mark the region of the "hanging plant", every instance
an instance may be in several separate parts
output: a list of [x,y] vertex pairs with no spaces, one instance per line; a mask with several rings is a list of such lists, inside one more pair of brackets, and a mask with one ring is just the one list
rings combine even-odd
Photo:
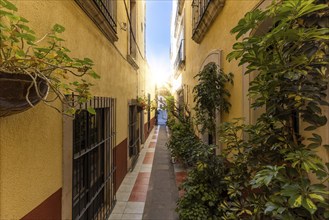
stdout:
[[144,96],[142,97],[138,97],[137,99],[137,103],[139,107],[143,110],[147,109],[148,107],[148,101],[146,97]]
[[193,89],[195,106],[196,116],[196,123],[201,126],[201,130],[203,133],[207,131],[211,133],[215,132],[216,125],[215,123],[216,115],[216,111],[224,112],[228,113],[231,106],[229,101],[230,93],[227,88],[227,84],[233,85],[233,73],[225,74],[223,70],[218,67],[213,61],[204,66],[203,70],[193,78],[197,78],[198,83]]
[[[18,9],[14,4],[6,0],[0,0],[0,86],[0,116],[5,116],[23,111],[28,107],[32,107],[40,101],[53,107],[52,102],[59,100],[68,107],[66,113],[71,114],[75,114],[75,107],[91,99],[90,87],[93,85],[87,81],[87,76],[97,79],[100,77],[92,70],[94,64],[92,60],[88,58],[72,58],[69,56],[70,50],[64,46],[65,40],[59,36],[66,30],[62,25],[55,24],[49,33],[45,34],[41,39],[37,39],[35,32],[28,25],[28,20],[16,14]],[[96,113],[92,108],[88,108],[89,113]],[[74,99],[67,95],[72,93],[76,96]],[[52,95],[47,97],[48,87]],[[16,94],[20,101],[15,101]],[[57,109],[60,113],[62,110]]]

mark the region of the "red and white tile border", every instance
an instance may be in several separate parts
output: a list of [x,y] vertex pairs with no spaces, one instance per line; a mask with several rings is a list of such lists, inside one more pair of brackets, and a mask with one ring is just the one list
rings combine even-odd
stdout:
[[[133,171],[127,174],[118,190],[116,194],[117,202],[115,207],[110,216],[109,220],[129,220],[131,219],[142,220],[143,214],[149,183],[157,140],[160,126],[155,126],[155,127],[144,144],[142,149],[137,163]],[[186,170],[180,163],[175,163],[174,167],[176,182],[178,188],[186,178],[187,174]],[[184,191],[180,190],[179,194],[180,198],[184,193]],[[167,126],[166,128],[167,136],[170,137],[169,131]]]
[[136,219],[141,220],[143,216],[143,213],[147,194],[154,156],[155,149],[159,130],[160,126],[155,126],[145,143],[140,153],[138,161],[133,171],[127,174],[118,190],[116,194],[117,202],[115,207],[110,216],[109,220],[121,220]]

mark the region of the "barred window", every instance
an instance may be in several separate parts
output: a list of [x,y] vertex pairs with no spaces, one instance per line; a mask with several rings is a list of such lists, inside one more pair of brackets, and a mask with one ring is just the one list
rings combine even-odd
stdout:
[[129,106],[129,126],[128,124],[129,130],[129,156],[132,160],[131,169],[133,169],[136,164],[139,155],[140,147],[140,134],[138,116],[137,109],[137,105],[133,103]]
[[72,219],[107,219],[115,204],[115,179],[114,171],[115,173],[114,154],[113,149],[115,145],[115,100],[110,98],[96,98],[91,102],[96,111],[96,115],[93,115],[83,108],[76,113],[73,123],[73,156],[72,211]]

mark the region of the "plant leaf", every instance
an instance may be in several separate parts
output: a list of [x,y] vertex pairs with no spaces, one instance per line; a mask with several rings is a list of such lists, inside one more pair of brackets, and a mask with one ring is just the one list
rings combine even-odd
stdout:
[[306,209],[312,214],[314,214],[317,209],[317,206],[313,203],[311,199],[307,198],[305,199],[303,199],[302,206]]
[[87,110],[90,114],[95,115],[96,115],[96,112],[94,108],[90,107],[88,107]]
[[16,6],[12,3],[6,0],[0,0],[0,5],[1,5],[5,8],[9,10],[16,11],[18,10]]
[[55,24],[53,27],[53,31],[56,33],[61,33],[65,31],[65,28],[62,26],[58,24]]

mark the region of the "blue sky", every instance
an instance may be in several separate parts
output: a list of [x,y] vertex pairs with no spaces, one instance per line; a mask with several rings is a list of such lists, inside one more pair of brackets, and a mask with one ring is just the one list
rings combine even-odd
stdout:
[[148,62],[152,71],[156,74],[160,74],[164,80],[169,75],[170,71],[170,24],[172,5],[172,0],[146,0],[146,54]]

